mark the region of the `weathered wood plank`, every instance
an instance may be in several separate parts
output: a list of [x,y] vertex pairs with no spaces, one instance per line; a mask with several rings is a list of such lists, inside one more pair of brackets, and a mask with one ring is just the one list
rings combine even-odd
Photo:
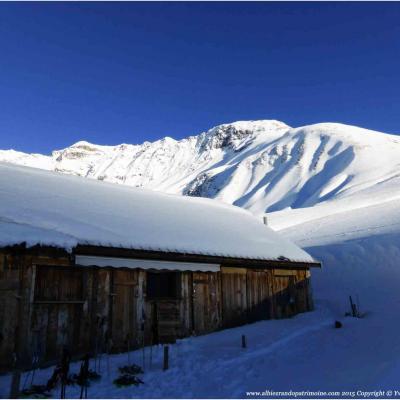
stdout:
[[158,342],[162,344],[173,343],[176,341],[177,335],[177,331],[180,324],[179,301],[173,300],[161,300],[156,302],[157,306]]
[[297,270],[281,269],[275,269],[274,271],[274,275],[277,276],[296,276],[297,272]]
[[242,324],[247,321],[247,303],[246,280],[246,276],[247,270],[244,268],[236,269],[238,268],[231,268],[221,267],[221,276],[223,296],[223,325],[228,327]]
[[193,300],[192,277],[192,272],[187,271],[181,273],[181,291],[180,295],[181,299],[180,306],[180,322],[181,320],[180,328],[178,333],[178,337],[183,337],[188,336],[192,333],[193,329],[193,325],[192,306]]

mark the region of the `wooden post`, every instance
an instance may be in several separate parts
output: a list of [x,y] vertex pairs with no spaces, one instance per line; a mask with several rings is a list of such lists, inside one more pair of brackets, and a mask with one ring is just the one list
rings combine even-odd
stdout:
[[163,371],[168,370],[169,366],[169,346],[164,346],[164,350],[163,367]]
[[21,375],[21,371],[19,370],[15,370],[12,375],[12,379],[11,384],[10,393],[9,395],[10,399],[15,399],[19,398],[19,391]]
[[246,340],[246,336],[244,335],[242,335],[242,348],[246,348],[247,346]]
[[[34,304],[35,292],[36,279],[37,269],[36,265],[32,265],[31,284],[29,297],[29,301],[28,328],[28,343],[29,343],[31,347],[33,347],[32,330],[32,317]],[[33,359],[34,354],[33,354],[35,350],[33,350],[32,357]]]
[[22,285],[23,279],[23,265],[19,264],[18,267],[19,282],[18,293],[16,297],[17,303],[17,325],[15,331],[14,353],[13,356],[14,357],[13,364],[14,370],[12,376],[11,386],[10,391],[10,397],[15,399],[19,397],[19,392],[21,376],[21,346],[21,330],[23,313],[22,309],[23,305],[21,303],[23,300],[23,289]]
[[352,315],[354,317],[358,317],[357,308],[355,304],[354,304],[351,296],[349,296],[350,303],[351,307]]
[[143,367],[143,371],[145,371],[145,353],[144,338],[144,331],[143,333],[142,348],[142,359]]
[[127,345],[127,349],[128,365],[132,364],[130,362],[130,337],[129,332],[126,337]]
[[153,344],[153,332],[151,329],[150,337],[151,341],[150,346],[151,344],[150,351],[150,362],[149,360],[150,366],[150,370],[152,367],[152,360]]

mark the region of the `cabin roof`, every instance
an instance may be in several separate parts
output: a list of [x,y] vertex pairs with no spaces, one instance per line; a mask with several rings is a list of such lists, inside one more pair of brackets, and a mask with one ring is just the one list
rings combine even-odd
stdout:
[[29,247],[38,245],[59,247],[71,251],[78,246],[84,245],[176,253],[183,253],[256,260],[280,260],[315,263],[310,255],[266,226],[248,211],[210,199],[185,197],[121,185],[109,183],[4,163],[0,163],[0,247],[16,245],[24,243]]

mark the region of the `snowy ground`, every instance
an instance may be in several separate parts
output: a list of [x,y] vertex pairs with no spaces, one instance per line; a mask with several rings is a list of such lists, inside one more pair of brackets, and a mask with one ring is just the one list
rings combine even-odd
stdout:
[[[117,367],[128,364],[128,358],[126,354],[111,357],[109,374],[107,368],[107,359],[103,357],[101,369],[103,377],[100,382],[93,383],[89,390],[89,397],[173,397],[245,397],[247,390],[264,390],[268,388],[287,388],[287,373],[293,374],[293,388],[302,386],[304,372],[311,373],[319,358],[315,354],[315,340],[320,344],[320,351],[334,354],[328,343],[332,341],[342,341],[344,337],[343,332],[332,328],[332,314],[322,307],[315,312],[302,315],[286,321],[261,322],[200,337],[181,340],[171,348],[170,370],[162,372],[162,347],[154,347],[152,366],[149,366],[150,351],[146,350],[146,359],[147,363],[143,377],[145,384],[139,387],[118,389],[111,382],[118,376]],[[51,368],[38,372],[35,383],[45,383],[51,373]],[[1,395],[6,397],[9,384],[9,377],[1,377]],[[130,361],[142,364],[142,351],[131,352]],[[355,332],[364,321],[349,320],[349,330]],[[68,397],[79,397],[79,387],[69,387],[67,392]],[[247,335],[248,349],[241,349],[241,334]],[[78,372],[78,364],[74,364],[71,372]],[[299,349],[306,358],[299,360]],[[337,374],[341,374],[341,366],[337,365]],[[296,372],[299,368],[303,371],[300,375]],[[58,390],[52,394],[57,398]]]
[[[341,318],[344,324],[343,329],[334,329],[335,312],[331,310],[329,304],[318,304],[316,311],[300,315],[289,320],[265,321],[200,337],[181,340],[171,348],[170,370],[162,372],[162,347],[154,347],[152,366],[149,366],[149,350],[146,351],[146,367],[142,378],[145,383],[139,387],[117,388],[111,383],[118,375],[117,367],[128,364],[127,354],[112,356],[110,360],[110,373],[107,368],[107,359],[103,357],[101,366],[102,380],[92,384],[88,391],[88,397],[133,398],[205,398],[210,397],[245,398],[248,391],[283,390],[339,391],[348,390],[371,390],[380,389],[386,372],[396,366],[396,352],[400,351],[397,331],[391,329],[383,330],[380,323],[382,316],[379,311],[371,312],[363,319]],[[0,382],[0,392],[2,397],[7,397],[10,380],[10,376],[2,376]],[[47,369],[37,372],[35,383],[44,384],[53,370]],[[67,388],[67,398],[79,398],[79,386]],[[131,352],[130,361],[142,365],[142,352]],[[241,334],[246,334],[248,346],[245,350],[241,348]],[[74,364],[70,372],[78,372],[79,364]],[[53,397],[59,397],[59,390],[54,390]],[[393,342],[398,342],[397,349],[392,346]],[[385,386],[393,388],[394,381]]]

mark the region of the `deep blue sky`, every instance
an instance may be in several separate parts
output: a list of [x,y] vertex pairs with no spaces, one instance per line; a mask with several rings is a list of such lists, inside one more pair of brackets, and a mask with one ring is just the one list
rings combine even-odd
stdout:
[[280,119],[293,126],[326,121],[343,122],[394,133],[400,133],[400,3],[226,3],[0,3],[0,149],[11,148],[32,152],[48,152],[52,149],[65,147],[82,139],[102,144],[133,143],[157,139],[167,135],[178,138],[198,133],[220,123],[244,119]]

